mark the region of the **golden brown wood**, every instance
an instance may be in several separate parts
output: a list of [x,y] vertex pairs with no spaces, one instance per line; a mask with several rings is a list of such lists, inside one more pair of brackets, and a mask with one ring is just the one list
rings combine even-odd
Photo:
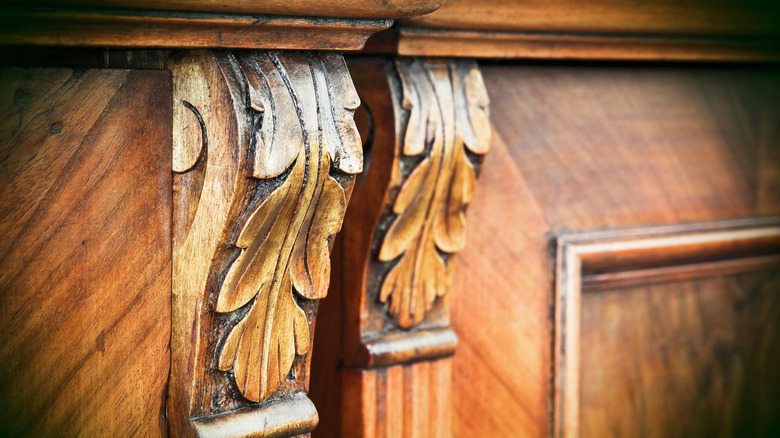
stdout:
[[6,3],[20,7],[29,7],[33,5],[40,7],[112,8],[143,9],[170,11],[174,10],[231,13],[262,14],[324,17],[381,18],[395,18],[430,13],[443,4],[444,0],[340,0],[324,2],[316,0],[298,0],[294,1],[274,0],[264,0],[260,2],[251,2],[240,0],[64,0],[34,0],[30,1],[10,0]]
[[624,60],[749,61],[775,61],[780,58],[780,8],[773,0],[722,0],[713,2],[702,0],[650,0],[636,3],[619,0],[600,0],[584,2],[565,0],[493,0],[489,2],[477,2],[469,0],[449,0],[442,8],[429,15],[405,19],[394,38],[397,42],[397,53],[406,56],[448,56],[490,58],[581,59]]
[[28,8],[0,7],[0,44],[33,45],[120,47],[204,48],[208,47],[331,50],[359,50],[370,35],[391,25],[393,20],[370,19],[312,18],[230,14],[217,10],[208,13],[104,9],[68,9]]
[[[580,381],[581,330],[584,326],[580,323],[583,275],[594,268],[590,263],[594,258],[599,269],[619,268],[623,266],[621,254],[626,253],[640,268],[642,261],[651,264],[665,263],[657,259],[671,252],[673,257],[664,264],[686,265],[686,260],[674,256],[682,252],[688,256],[687,264],[728,259],[752,250],[758,254],[768,250],[780,253],[780,224],[775,220],[762,227],[763,221],[758,221],[751,227],[744,228],[744,222],[718,224],[715,231],[697,231],[694,226],[689,230],[679,227],[668,229],[651,229],[644,232],[629,233],[617,232],[588,235],[563,236],[558,238],[556,281],[556,329],[555,436],[575,437],[580,436]],[[620,260],[615,266],[605,265],[604,260]],[[636,256],[637,252],[645,254],[647,259]]]
[[441,8],[432,14],[409,19],[408,23],[420,27],[445,29],[576,33],[698,35],[723,36],[780,35],[780,9],[772,0],[719,0],[715,1],[695,0],[649,0],[638,3],[621,0],[593,0],[586,2],[566,0],[492,0],[488,3],[468,0],[448,0]]
[[[264,52],[240,54],[201,52],[172,61],[174,106],[182,106],[175,113],[174,170],[178,172],[175,179],[172,372],[169,405],[173,433],[233,434],[271,436],[306,433],[316,425],[316,412],[306,397],[309,355],[316,301],[327,293],[330,269],[328,243],[340,227],[354,177],[362,169],[362,153],[352,114],[359,103],[342,58],[336,54],[311,55]],[[261,403],[273,395],[287,405],[280,407],[277,401]],[[279,413],[288,410],[284,422],[278,418]]]
[[[528,63],[484,63],[480,66],[491,101],[492,148],[484,161],[476,196],[469,207],[467,226],[468,244],[456,259],[451,298],[451,324],[460,341],[452,361],[453,436],[463,437],[492,436],[545,437],[551,435],[554,255],[549,242],[560,233],[680,224],[779,215],[780,203],[771,190],[780,169],[777,123],[780,82],[775,68],[625,64],[535,66]],[[627,319],[632,317],[631,307],[624,307]],[[616,354],[633,354],[624,349]]]
[[399,327],[406,328],[421,324],[437,300],[449,292],[452,272],[449,258],[465,246],[465,207],[473,198],[476,185],[475,164],[467,157],[467,151],[477,155],[485,154],[490,148],[490,132],[487,113],[488,99],[481,76],[474,64],[428,62],[420,60],[397,60],[396,68],[402,87],[397,113],[409,112],[399,123],[401,129],[396,135],[401,141],[396,155],[386,199],[393,216],[386,231],[378,231],[382,242],[377,257],[380,262],[395,262],[381,281],[378,300],[389,305],[388,312]]
[[349,437],[374,437],[378,436],[399,437],[452,437],[451,422],[451,358],[410,364],[398,365],[372,370],[345,370],[344,375],[344,409],[350,409],[363,414],[345,416],[342,430],[338,432],[338,436]]
[[776,270],[724,276],[720,274],[695,280],[620,289],[609,289],[583,294],[582,305],[581,360],[581,437],[662,436],[666,437],[717,436],[767,437],[776,435],[780,427],[776,395],[780,389],[777,367],[780,351],[777,321],[780,316],[780,277]]
[[[451,430],[449,409],[451,376],[450,357],[455,350],[457,338],[449,327],[448,299],[454,255],[465,246],[465,209],[474,197],[477,167],[490,147],[487,95],[478,68],[471,62],[407,59],[390,62],[367,59],[354,61],[350,67],[364,103],[364,113],[357,113],[367,141],[367,171],[356,190],[355,203],[363,208],[349,210],[345,218],[345,229],[335,251],[334,292],[342,306],[325,305],[319,314],[331,327],[341,325],[341,332],[332,331],[317,339],[312,396],[327,418],[338,418],[324,424],[320,431],[323,435],[362,436],[449,436]],[[340,393],[340,407],[329,402]],[[341,349],[341,356],[327,352]],[[358,369],[338,370],[341,365]]]
[[169,371],[171,249],[170,244],[171,185],[170,164],[170,77],[166,72],[154,71],[43,69],[1,69],[0,78],[0,288],[0,436],[166,436],[165,395]]
[[574,33],[550,33],[519,31],[513,32],[486,30],[451,30],[404,27],[397,32],[395,45],[378,46],[374,41],[385,37],[379,34],[375,40],[369,39],[366,51],[392,51],[404,56],[438,56],[455,57],[609,60],[692,61],[777,61],[780,57],[780,41],[774,38],[728,38],[716,37],[637,35],[617,35]]

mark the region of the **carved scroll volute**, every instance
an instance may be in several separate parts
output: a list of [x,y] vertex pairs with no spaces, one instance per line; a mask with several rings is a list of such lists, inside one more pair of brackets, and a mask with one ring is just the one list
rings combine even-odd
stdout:
[[[202,52],[171,62],[174,92],[173,168],[175,176],[172,373],[169,412],[172,432],[181,433],[196,430],[200,434],[226,427],[230,417],[247,416],[248,408],[261,408],[267,398],[294,400],[308,418],[289,417],[296,426],[278,425],[277,429],[247,430],[254,434],[305,433],[316,424],[316,413],[308,400],[294,395],[307,391],[308,362],[316,301],[327,294],[330,273],[329,242],[340,227],[355,176],[362,168],[362,148],[352,117],[359,102],[342,57],[335,54],[319,55],[261,52],[239,54]],[[265,427],[256,417],[246,425],[237,420],[228,427]]]
[[378,298],[381,303],[389,302],[388,312],[399,327],[408,328],[422,323],[438,298],[445,296],[450,289],[452,274],[452,256],[465,247],[465,209],[473,198],[476,186],[476,167],[490,146],[490,128],[488,120],[488,99],[480,73],[475,63],[455,61],[439,62],[409,59],[396,61],[396,71],[401,84],[400,102],[396,103],[399,143],[387,197],[393,217],[390,226],[382,236],[378,257],[379,261],[394,263],[382,281]]

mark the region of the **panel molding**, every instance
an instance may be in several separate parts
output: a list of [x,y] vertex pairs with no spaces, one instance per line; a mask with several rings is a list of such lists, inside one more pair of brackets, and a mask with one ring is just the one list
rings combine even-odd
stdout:
[[609,286],[618,287],[698,278],[715,274],[733,274],[767,269],[780,268],[780,218],[755,219],[562,235],[558,237],[556,259],[555,350],[553,434],[557,438],[574,438],[579,436],[580,386],[580,317],[582,292],[589,288]]

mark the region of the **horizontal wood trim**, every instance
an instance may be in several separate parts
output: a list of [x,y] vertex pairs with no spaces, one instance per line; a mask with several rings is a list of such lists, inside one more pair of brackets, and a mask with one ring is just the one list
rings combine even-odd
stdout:
[[375,32],[387,28],[392,24],[392,20],[380,19],[349,19],[292,17],[215,13],[85,9],[70,9],[48,8],[20,10],[0,7],[0,44],[27,45],[86,46],[155,48],[204,48],[208,47],[316,50],[357,50],[363,47],[367,38]]
[[[580,389],[580,327],[582,291],[600,281],[612,288],[621,282],[634,286],[641,284],[641,279],[651,283],[661,280],[675,280],[713,275],[733,274],[777,267],[780,260],[780,218],[760,218],[709,223],[599,232],[559,236],[557,244],[555,326],[555,354],[553,437],[579,437]],[[696,267],[704,268],[704,272],[694,272]],[[584,275],[589,269],[591,279]]]
[[662,227],[633,230],[585,234],[577,236],[561,236],[559,243],[575,253],[581,264],[582,271],[587,273],[655,267],[659,265],[667,266],[702,261],[732,258],[773,252],[780,249],[780,219],[776,218],[753,220],[731,221],[712,224]]
[[775,0],[645,0],[638,2],[619,0],[597,0],[583,1],[561,0],[492,0],[488,2],[468,0],[449,0],[435,13],[407,20],[417,27],[480,30],[543,32],[608,33],[674,35],[780,35],[780,8]]
[[[682,61],[775,61],[780,59],[780,44],[777,40],[667,37],[626,35],[584,34],[447,30],[416,28],[401,28],[398,35],[397,50],[401,56],[432,56],[492,58],[573,59],[600,60],[659,60]],[[370,48],[395,49],[380,38]]]
[[382,367],[446,357],[451,356],[455,351],[458,342],[456,334],[450,329],[423,330],[412,332],[396,332],[377,339],[365,342],[362,346],[355,365],[369,368]]
[[316,426],[318,422],[318,414],[313,404],[305,394],[297,393],[291,397],[287,397],[277,402],[268,404],[258,409],[251,409],[225,415],[199,418],[192,420],[199,437],[205,438],[212,437],[237,437],[260,436],[265,438],[286,437],[295,436],[311,432]]
[[233,0],[57,0],[36,0],[26,1],[12,0],[6,3],[18,8],[41,7],[66,7],[81,8],[88,7],[191,11],[233,13],[309,16],[355,18],[398,18],[426,14],[438,9],[445,0],[345,0],[331,1],[309,0],[271,0],[255,1]]
[[717,261],[650,268],[586,275],[582,277],[581,288],[583,292],[590,290],[601,290],[611,288],[621,288],[659,283],[682,281],[718,275],[726,275],[776,269],[780,269],[780,255],[768,255],[766,256],[750,257]]

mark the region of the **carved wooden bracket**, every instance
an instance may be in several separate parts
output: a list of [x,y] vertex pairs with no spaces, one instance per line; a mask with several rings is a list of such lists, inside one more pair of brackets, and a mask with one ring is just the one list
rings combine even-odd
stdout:
[[[466,243],[465,211],[474,196],[479,165],[491,146],[487,93],[476,62],[408,58],[395,60],[361,59],[350,61],[350,68],[364,107],[355,115],[364,132],[367,168],[355,192],[355,208],[348,211],[335,258],[338,275],[334,275],[333,293],[339,294],[343,308],[332,312],[330,302],[322,312],[330,327],[342,326],[340,339],[317,338],[324,344],[341,343],[340,365],[347,367],[342,376],[341,430],[323,431],[360,436],[401,436],[414,430],[438,430],[441,437],[449,434],[449,396],[451,373],[449,358],[454,352],[458,340],[449,325],[449,299],[453,270],[453,259]],[[325,372],[333,364],[318,363],[316,373]],[[317,396],[337,390],[318,388]],[[393,400],[404,400],[397,406],[386,405]],[[415,424],[418,420],[429,418],[430,424]],[[405,425],[393,433],[393,424]]]
[[316,300],[327,295],[330,274],[329,243],[341,224],[356,173],[362,171],[362,149],[352,115],[360,103],[341,55],[257,52],[241,54],[200,52],[172,61],[174,118],[173,141],[174,198],[172,367],[168,411],[173,434],[287,436],[309,432],[317,423],[317,412],[306,396]]

